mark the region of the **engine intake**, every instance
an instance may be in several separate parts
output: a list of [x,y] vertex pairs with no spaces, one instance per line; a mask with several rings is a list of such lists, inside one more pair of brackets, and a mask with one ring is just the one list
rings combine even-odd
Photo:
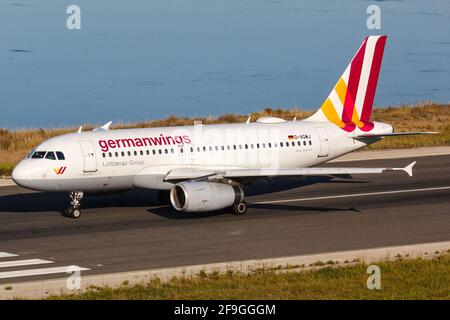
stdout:
[[173,187],[170,192],[170,200],[172,205],[176,210],[184,212],[201,212],[218,210],[226,208],[243,201],[244,195],[242,187],[238,186],[232,186],[227,184],[212,182],[193,181],[191,182],[181,182]]

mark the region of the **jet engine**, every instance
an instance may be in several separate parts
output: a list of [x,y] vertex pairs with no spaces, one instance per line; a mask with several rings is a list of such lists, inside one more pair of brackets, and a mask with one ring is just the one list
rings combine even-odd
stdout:
[[195,181],[189,182],[182,182],[175,185],[170,192],[170,200],[172,205],[176,210],[184,212],[201,212],[218,210],[233,206],[237,204],[242,203],[244,199],[244,195],[242,187],[238,186],[234,186],[222,183]]

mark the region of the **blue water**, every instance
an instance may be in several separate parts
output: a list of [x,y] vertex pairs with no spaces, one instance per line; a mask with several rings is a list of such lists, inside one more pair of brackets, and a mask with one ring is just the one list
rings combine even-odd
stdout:
[[[14,128],[60,126],[117,121],[132,121],[165,117],[172,114],[180,116],[217,115],[229,112],[246,113],[268,107],[315,109],[320,105],[366,35],[383,33],[389,36],[375,103],[384,106],[423,101],[450,102],[450,0],[408,1],[318,0],[303,1],[283,0],[95,0],[1,0],[0,5],[0,127]],[[66,25],[66,9],[71,3],[81,6],[81,30],[67,30]],[[382,30],[368,30],[366,26],[367,8],[371,3],[381,7]]]

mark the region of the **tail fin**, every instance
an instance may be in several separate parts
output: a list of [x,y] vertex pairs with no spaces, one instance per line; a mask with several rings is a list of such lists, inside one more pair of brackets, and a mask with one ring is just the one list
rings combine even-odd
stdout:
[[364,41],[354,57],[341,76],[326,100],[318,111],[310,117],[304,120],[313,121],[329,121],[334,123],[346,131],[351,132],[357,127],[366,132],[371,130],[374,126],[370,119],[379,74],[386,40],[386,35],[380,36],[368,36]]

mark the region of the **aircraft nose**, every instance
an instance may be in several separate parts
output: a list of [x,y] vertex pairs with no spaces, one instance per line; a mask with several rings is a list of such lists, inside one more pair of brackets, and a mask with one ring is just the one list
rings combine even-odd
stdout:
[[11,176],[13,181],[18,185],[24,187],[29,187],[32,177],[32,173],[28,164],[23,161],[22,160],[13,170]]
[[20,162],[13,170],[11,175],[12,179],[16,184],[20,185],[20,183],[21,181],[26,179],[26,173],[22,162]]

